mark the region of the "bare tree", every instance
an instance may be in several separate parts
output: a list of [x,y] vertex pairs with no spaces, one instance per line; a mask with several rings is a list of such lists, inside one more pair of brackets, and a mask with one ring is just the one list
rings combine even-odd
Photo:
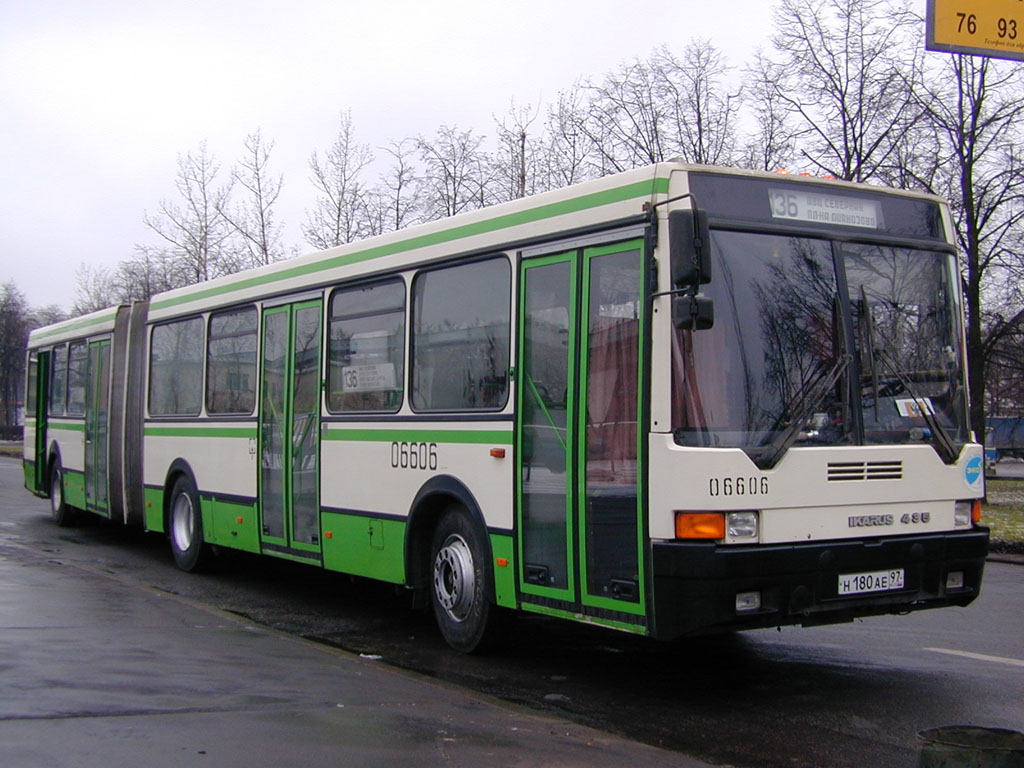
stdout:
[[931,190],[950,199],[960,251],[964,257],[963,283],[967,315],[968,360],[972,403],[972,425],[979,435],[984,435],[986,381],[1008,345],[1017,343],[1024,321],[1024,298],[1019,287],[1024,276],[1024,102],[1024,75],[1011,66],[1000,65],[985,57],[957,56],[945,58],[942,68],[929,79],[933,84],[927,93],[926,113],[941,142],[932,162],[917,169],[916,178],[928,181]]
[[432,138],[418,137],[416,142],[422,162],[422,175],[418,180],[425,217],[429,220],[441,218],[482,207],[494,201],[491,191],[492,179],[489,159],[482,149],[483,137],[474,135],[470,130],[462,131],[453,126],[442,125]]
[[917,22],[902,0],[780,0],[775,13],[775,33],[771,39],[780,58],[775,69],[775,97],[786,104],[799,131],[803,161],[810,167],[843,179],[863,181],[875,178],[879,168],[886,165],[920,115],[919,101],[908,87],[920,79],[907,72],[921,68],[922,54],[913,44],[909,29]]
[[155,294],[194,283],[194,274],[189,263],[181,259],[175,251],[167,248],[144,245],[137,245],[133,254],[113,267],[98,265],[80,264],[76,271],[76,295],[70,314],[77,316],[120,304],[129,304],[136,301],[147,300]]
[[64,320],[68,316],[61,308],[53,304],[40,308],[30,309],[23,293],[13,281],[6,281],[0,288],[0,431],[18,424],[19,413],[25,401],[25,371],[26,351],[30,330]]
[[664,116],[664,147],[670,155],[692,163],[722,165],[732,163],[735,140],[735,125],[740,95],[739,88],[731,94],[726,80],[729,70],[725,56],[706,39],[695,39],[686,45],[681,59],[677,59],[664,45],[654,51],[649,58],[649,65],[654,77],[655,94],[661,105],[660,110]]
[[546,140],[542,157],[542,178],[539,184],[543,190],[561,188],[588,179],[587,163],[593,149],[593,144],[586,129],[587,111],[585,93],[582,85],[578,81],[569,89],[559,93],[557,103],[549,107],[547,113]]
[[174,257],[181,261],[190,277],[190,282],[199,282],[238,271],[243,265],[239,254],[231,242],[234,231],[223,213],[229,208],[229,200],[233,181],[218,184],[220,165],[208,151],[205,141],[200,144],[198,152],[179,156],[176,183],[181,202],[161,201],[156,215],[145,214],[143,222],[168,244]]
[[68,313],[57,304],[50,304],[42,307],[33,308],[30,313],[29,320],[30,330],[53,324],[68,319]]
[[306,242],[315,248],[325,249],[353,241],[368,234],[365,194],[361,174],[374,159],[368,145],[356,142],[350,111],[340,115],[338,134],[322,160],[315,151],[310,158],[311,181],[317,193],[314,209],[306,211],[307,219],[302,229]]
[[120,296],[114,282],[114,271],[106,266],[81,263],[76,270],[75,278],[76,286],[75,297],[71,312],[73,316],[79,316],[113,306],[120,303]]
[[495,159],[498,181],[497,187],[502,200],[518,199],[538,191],[538,170],[539,138],[531,134],[531,127],[539,115],[539,109],[529,107],[517,106],[513,100],[506,115],[500,119],[494,117],[499,147]]
[[757,170],[772,171],[787,168],[793,159],[796,148],[796,132],[791,123],[789,110],[775,84],[782,78],[781,66],[758,52],[754,60],[745,70],[746,93],[744,101],[756,124],[754,132],[747,140],[740,162],[746,167]]
[[370,234],[380,234],[385,232],[399,230],[416,222],[419,214],[419,194],[416,182],[416,172],[412,157],[414,140],[405,139],[398,141],[392,141],[383,150],[392,158],[389,167],[381,176],[377,185],[367,193],[367,206]]
[[22,400],[25,357],[29,330],[29,309],[24,295],[14,282],[9,280],[0,287],[0,427],[10,427],[17,423],[18,407]]
[[132,256],[120,262],[113,279],[119,302],[126,303],[143,300],[147,300],[155,294],[191,284],[191,276],[185,265],[166,249],[137,245]]
[[1024,328],[1021,324],[1011,325],[1005,322],[1006,318],[1001,316],[994,320],[1001,330],[998,342],[992,345],[991,351],[986,360],[985,371],[985,409],[986,423],[989,417],[1024,417]]
[[259,130],[245,138],[243,157],[232,171],[232,181],[246,191],[243,199],[231,210],[222,213],[239,236],[247,253],[247,266],[261,266],[284,259],[284,250],[281,240],[281,224],[276,221],[274,207],[279,197],[283,184],[283,176],[279,174],[275,177],[268,170],[270,155],[275,143],[265,141]]
[[656,72],[644,61],[637,58],[606,74],[600,83],[586,85],[589,95],[587,120],[581,125],[592,145],[598,166],[596,175],[604,175],[661,161],[667,158],[664,133],[667,123]]
[[665,46],[658,47],[644,60],[636,58],[604,76],[599,84],[588,84],[587,119],[577,124],[588,140],[595,173],[601,175],[679,157],[687,162],[710,164],[729,164],[733,158],[736,136],[735,124],[741,91],[730,89],[727,81],[729,70],[725,57],[708,41],[697,39],[686,45],[679,59]]

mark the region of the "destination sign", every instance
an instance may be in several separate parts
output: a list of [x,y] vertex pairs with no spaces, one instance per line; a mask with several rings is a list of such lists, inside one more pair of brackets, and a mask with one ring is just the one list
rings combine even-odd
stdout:
[[930,50],[1020,60],[1024,61],[1024,0],[927,0],[927,29],[926,48]]
[[881,210],[878,202],[868,198],[831,194],[818,191],[806,191],[790,188],[768,188],[768,194],[772,218],[819,224],[857,227],[871,229],[879,229],[881,225]]

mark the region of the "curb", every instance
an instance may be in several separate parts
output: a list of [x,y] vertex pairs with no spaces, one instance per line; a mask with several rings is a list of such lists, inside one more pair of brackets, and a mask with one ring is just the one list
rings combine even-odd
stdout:
[[1024,555],[1020,555],[1008,553],[991,553],[986,557],[987,562],[1001,563],[1005,564],[1024,565]]

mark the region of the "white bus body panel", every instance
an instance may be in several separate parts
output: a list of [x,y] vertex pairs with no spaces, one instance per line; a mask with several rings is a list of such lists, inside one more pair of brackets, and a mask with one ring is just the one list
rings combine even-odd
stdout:
[[[256,488],[258,469],[255,437],[187,436],[161,435],[157,432],[162,425],[150,423],[146,428],[144,455],[144,483],[150,487],[163,486],[172,463],[177,459],[185,460],[194,474],[198,491],[252,498],[256,496]],[[188,426],[197,430],[208,429],[215,433],[219,425],[215,422],[191,422]],[[256,430],[253,424],[253,436]]]
[[[328,423],[323,425],[321,449],[321,506],[342,511],[348,510],[402,516],[408,515],[418,492],[433,476],[450,475],[465,485],[477,502],[486,519],[486,526],[508,530],[512,529],[513,501],[512,482],[515,457],[511,445],[511,425],[508,421],[497,423],[446,422],[435,426],[421,423]],[[508,431],[505,438],[488,442],[460,442],[457,433]],[[491,449],[504,452],[504,456],[491,456]],[[374,436],[365,439],[357,436],[369,431]],[[419,466],[424,456],[428,462],[426,468]],[[342,437],[347,431],[356,437],[350,439]],[[387,432],[395,433],[392,440]]]

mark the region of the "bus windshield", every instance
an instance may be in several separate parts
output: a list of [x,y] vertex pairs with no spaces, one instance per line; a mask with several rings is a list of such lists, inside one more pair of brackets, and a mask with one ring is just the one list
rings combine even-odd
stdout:
[[967,437],[954,259],[947,253],[891,246],[839,243],[827,239],[718,230],[712,233],[713,280],[702,292],[714,301],[715,321],[710,330],[676,332],[673,345],[673,430],[678,443],[689,446],[743,448],[760,467],[773,466],[791,445],[933,444],[945,461],[952,461]]

